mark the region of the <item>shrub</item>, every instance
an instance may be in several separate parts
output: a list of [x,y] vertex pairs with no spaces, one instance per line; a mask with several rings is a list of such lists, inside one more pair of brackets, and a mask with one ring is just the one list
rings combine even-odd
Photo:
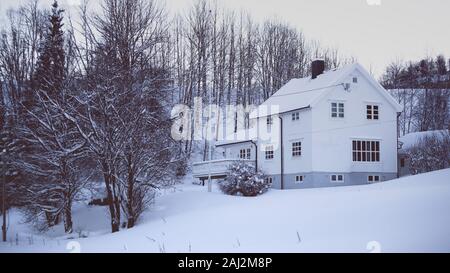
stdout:
[[448,131],[437,133],[422,138],[412,147],[406,151],[410,159],[410,167],[413,174],[417,174],[422,173],[448,168],[450,165],[450,135]]
[[236,161],[231,164],[228,170],[226,178],[218,182],[221,191],[227,194],[232,195],[255,196],[259,195],[265,192],[270,188],[271,184],[266,178],[266,176],[261,172],[256,170],[254,166],[243,161]]

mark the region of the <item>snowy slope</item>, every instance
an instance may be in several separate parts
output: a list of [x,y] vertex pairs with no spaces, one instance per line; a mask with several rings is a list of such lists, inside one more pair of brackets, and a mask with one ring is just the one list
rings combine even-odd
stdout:
[[11,224],[11,234],[16,230],[22,231],[18,246],[15,241],[0,245],[0,252],[29,252],[50,251],[67,252],[66,248],[68,241],[71,245],[79,245],[82,252],[262,252],[368,252],[372,250],[386,252],[410,251],[441,252],[450,252],[450,168],[439,171],[371,185],[282,191],[272,190],[260,197],[252,198],[225,196],[215,189],[213,193],[208,193],[206,188],[188,183],[160,197],[138,226],[132,229],[113,234],[107,234],[106,211],[101,208],[95,208],[88,211],[79,207],[75,214],[75,222],[81,218],[86,230],[90,230],[89,238],[68,240],[51,234],[41,237],[36,236],[32,244],[26,238],[26,231],[21,224]]

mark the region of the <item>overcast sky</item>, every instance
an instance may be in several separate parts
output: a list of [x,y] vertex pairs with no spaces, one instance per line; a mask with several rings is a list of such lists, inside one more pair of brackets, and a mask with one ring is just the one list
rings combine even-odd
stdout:
[[[449,18],[450,0],[313,0],[217,0],[221,5],[234,10],[246,10],[257,20],[261,20],[275,16],[302,30],[309,39],[320,40],[322,44],[338,47],[343,54],[355,56],[361,64],[372,71],[378,76],[388,63],[398,58],[408,60],[416,60],[425,56],[433,56],[441,53],[450,59],[450,22]],[[182,12],[190,6],[194,0],[166,0],[168,8],[175,12]],[[25,0],[0,0],[0,12],[4,13],[7,8],[16,6]],[[82,0],[60,0],[63,4],[75,5]],[[40,0],[49,3],[53,0]]]

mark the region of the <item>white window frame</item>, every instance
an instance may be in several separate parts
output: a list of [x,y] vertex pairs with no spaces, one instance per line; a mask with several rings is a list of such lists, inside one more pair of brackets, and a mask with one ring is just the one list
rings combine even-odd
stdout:
[[300,157],[302,154],[302,141],[293,141],[291,144],[291,156],[294,157]]
[[377,163],[381,162],[381,140],[356,139],[352,139],[351,150],[352,148],[352,162],[365,163]]
[[300,113],[297,111],[298,112],[293,112],[292,115],[292,121],[299,121],[299,117]]
[[239,158],[242,159],[250,159],[251,157],[251,149],[249,148],[242,148],[241,150],[240,148],[239,154]]
[[380,118],[380,106],[377,104],[372,104],[368,103],[367,105],[366,103],[366,109],[365,107],[366,113],[366,119],[369,120],[379,120]]
[[[345,102],[341,101],[331,101],[330,104],[330,117],[334,119],[341,119],[345,118]],[[332,116],[335,115],[337,116]],[[341,110],[342,108],[342,112]]]
[[294,183],[296,184],[300,184],[304,182],[304,176],[302,175],[296,175],[295,178]]
[[368,175],[367,178],[367,182],[370,183],[376,183],[381,181],[381,177],[378,175]]
[[274,158],[274,146],[272,145],[266,145],[265,148],[265,160],[273,160]]
[[333,183],[344,183],[345,181],[345,176],[342,174],[331,174],[330,177],[330,182]]
[[264,180],[266,181],[264,182],[270,182],[272,185],[273,181],[273,178],[271,176],[267,176]]

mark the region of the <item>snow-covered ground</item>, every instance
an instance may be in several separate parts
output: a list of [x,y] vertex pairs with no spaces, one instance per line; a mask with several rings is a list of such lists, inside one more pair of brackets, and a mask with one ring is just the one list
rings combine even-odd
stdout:
[[[112,234],[108,234],[107,208],[78,205],[75,209],[75,232],[70,239],[63,235],[62,228],[58,227],[44,235],[38,235],[24,224],[20,224],[20,214],[16,211],[10,214],[11,222],[9,229],[10,242],[0,244],[0,252],[67,252],[71,249],[83,252],[369,252],[373,251],[390,252],[450,252],[450,169],[370,185],[345,187],[293,190],[272,190],[257,198],[228,196],[219,192],[216,187],[212,193],[207,193],[207,188],[187,183],[163,194],[135,228]],[[79,234],[84,234],[88,238],[79,238]]]

